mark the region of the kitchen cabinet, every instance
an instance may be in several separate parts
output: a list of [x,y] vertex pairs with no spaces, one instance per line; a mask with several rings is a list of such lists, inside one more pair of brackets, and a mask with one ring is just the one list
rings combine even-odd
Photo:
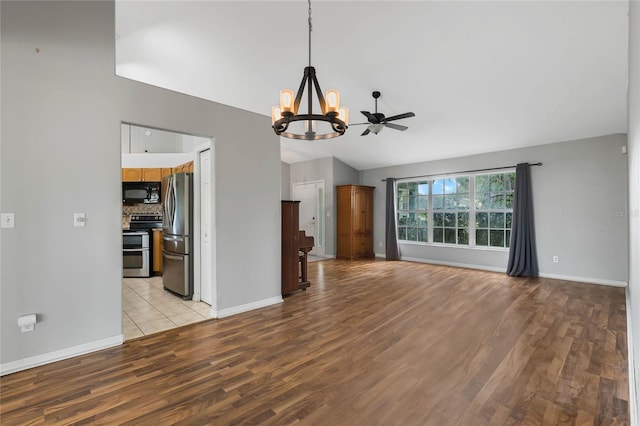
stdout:
[[154,182],[161,181],[163,168],[122,168],[122,182],[137,182],[141,181]]
[[374,187],[358,185],[339,185],[337,189],[337,258],[350,260],[370,258],[374,258],[373,243],[373,193]]
[[163,245],[163,234],[161,229],[154,229],[152,233],[152,248],[153,256],[152,260],[153,274],[156,275],[162,275],[163,265],[163,257],[162,253]]
[[185,172],[189,172],[193,173],[194,166],[193,165],[193,161],[191,161],[177,166],[173,168],[173,172],[176,173]]
[[163,178],[172,174],[173,172],[172,168],[162,168],[161,171],[161,177]]

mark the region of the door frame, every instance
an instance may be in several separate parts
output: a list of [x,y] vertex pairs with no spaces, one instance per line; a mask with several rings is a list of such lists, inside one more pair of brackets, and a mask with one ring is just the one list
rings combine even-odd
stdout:
[[211,269],[210,273],[211,281],[211,317],[217,309],[217,284],[215,270],[216,272],[216,249],[215,186],[215,138],[209,141],[194,147],[194,186],[193,190],[194,196],[194,229],[198,231],[194,233],[194,290],[193,301],[201,301],[201,265],[202,261],[201,244],[201,211],[200,178],[201,174],[200,165],[200,157],[203,151],[210,150],[210,185],[211,189],[210,200],[211,221],[209,228],[211,231],[210,237],[211,249]]
[[319,188],[323,189],[322,190],[323,200],[323,211],[320,211],[320,206],[317,206],[317,217],[321,220],[323,225],[322,230],[321,240],[322,244],[320,247],[322,247],[322,254],[317,256],[326,257],[326,232],[327,224],[325,211],[326,209],[326,195],[325,180],[315,180],[311,181],[297,182],[292,184],[292,189],[291,191],[292,199],[295,200],[295,190],[296,186],[312,184],[316,184],[316,199],[318,199],[317,194]]

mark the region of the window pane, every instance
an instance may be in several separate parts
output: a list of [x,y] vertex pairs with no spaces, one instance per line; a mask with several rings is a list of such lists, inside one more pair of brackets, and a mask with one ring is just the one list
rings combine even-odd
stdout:
[[490,245],[494,247],[504,247],[504,231],[500,230],[491,230],[490,233]]
[[432,198],[433,209],[436,210],[443,209],[444,205],[444,202],[443,195],[433,195]]
[[490,188],[489,183],[489,178],[486,174],[482,176],[476,176],[475,179],[475,191],[478,192],[489,192]]
[[427,229],[425,228],[421,228],[419,229],[418,230],[418,241],[425,242],[429,241],[428,240],[428,236]]
[[409,210],[415,210],[417,207],[417,196],[411,195],[409,197]]
[[469,238],[468,229],[458,229],[458,244],[462,244],[467,245],[469,244]]
[[409,195],[411,196],[413,195],[417,195],[417,183],[415,182],[408,182]]
[[432,190],[434,195],[435,194],[443,194],[444,192],[444,181],[441,179],[437,179],[433,181]]
[[443,228],[434,228],[433,231],[433,242],[442,243],[443,241],[444,234],[443,232]]
[[514,192],[507,192],[505,195],[506,199],[505,200],[505,208],[510,209],[514,208],[513,207]]
[[488,209],[490,206],[490,201],[489,194],[487,193],[476,193],[475,196],[475,208],[478,209]]
[[418,208],[418,209],[423,210],[427,210],[428,208],[428,196],[419,196],[418,201],[419,199]]
[[428,182],[419,182],[418,185],[418,194],[421,195],[428,195],[429,193],[429,186]]
[[410,212],[408,215],[408,220],[407,222],[409,226],[415,226],[417,222],[416,213],[414,212]]
[[405,212],[399,212],[398,215],[398,225],[401,226],[406,226],[408,218],[408,214]]
[[434,226],[438,226],[440,227],[444,225],[444,213],[433,213],[433,224]]
[[404,197],[406,198],[399,198],[398,201],[398,210],[404,210],[408,209],[408,198]]
[[481,228],[488,228],[488,213],[486,212],[477,212],[476,215],[476,227]]
[[490,228],[504,228],[504,213],[499,213],[491,212],[490,215]]
[[505,207],[505,194],[503,193],[491,193],[491,204],[489,208],[492,209],[504,209]]
[[458,209],[462,209],[466,210],[469,209],[470,202],[469,195],[467,194],[461,194],[463,195],[458,195]]
[[456,192],[456,187],[457,187],[456,183],[456,179],[449,178],[444,180],[444,193],[447,194],[452,194]]
[[460,193],[469,193],[469,178],[467,177],[461,177],[457,179],[457,192]]
[[505,247],[509,247],[510,245],[510,240],[511,232],[512,231],[508,230],[506,231],[505,246]]
[[406,231],[406,227],[398,227],[398,239],[401,240],[406,240],[406,236],[407,232]]
[[493,174],[495,175],[490,175],[490,190],[493,192],[498,191],[502,191],[504,188],[504,181],[503,179],[504,175],[502,174]]
[[488,244],[488,230],[484,229],[477,229],[476,232],[476,245],[483,246],[487,246]]
[[444,229],[445,237],[445,243],[454,244],[456,243],[456,229],[452,229],[446,228]]
[[506,213],[505,224],[505,228],[510,229],[511,229],[512,225],[512,213],[508,212],[510,213]]
[[505,189],[508,190],[515,190],[515,172],[510,172],[512,173],[507,173],[505,176]]
[[417,241],[417,229],[414,227],[408,227],[407,230],[407,240],[410,241]]
[[417,215],[418,223],[418,227],[427,227],[427,213],[425,212],[419,212]]
[[456,225],[456,214],[454,213],[445,213],[444,216],[444,226],[447,227],[455,227]]
[[445,195],[444,198],[444,208],[449,210],[458,208],[457,207],[457,196],[455,195]]
[[469,225],[469,213],[465,212],[460,212],[457,214],[458,222],[458,227],[468,227]]

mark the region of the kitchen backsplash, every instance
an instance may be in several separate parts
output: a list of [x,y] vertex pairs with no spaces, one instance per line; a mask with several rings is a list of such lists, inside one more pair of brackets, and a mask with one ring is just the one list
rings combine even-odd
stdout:
[[149,215],[163,215],[163,209],[162,204],[154,204],[148,205],[140,204],[138,205],[123,205],[122,216],[122,225],[123,229],[129,229],[130,217],[132,215],[138,214]]

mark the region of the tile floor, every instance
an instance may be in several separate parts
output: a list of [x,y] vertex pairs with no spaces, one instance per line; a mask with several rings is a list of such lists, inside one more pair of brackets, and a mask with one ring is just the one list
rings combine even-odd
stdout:
[[186,301],[175,295],[163,289],[161,276],[147,278],[123,278],[123,328],[125,341],[131,339],[192,323],[202,321],[209,318],[210,306],[202,302]]

